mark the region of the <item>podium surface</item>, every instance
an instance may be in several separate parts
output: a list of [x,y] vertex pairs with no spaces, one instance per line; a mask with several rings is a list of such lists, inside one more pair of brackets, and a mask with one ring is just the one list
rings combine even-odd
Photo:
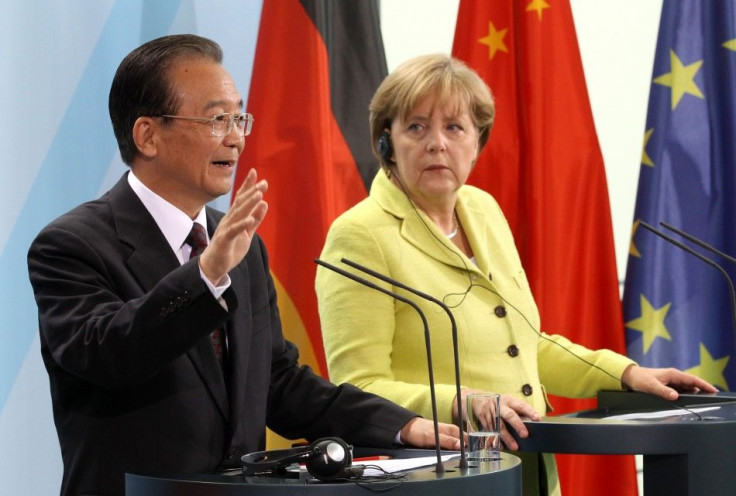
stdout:
[[[598,408],[557,417],[546,417],[538,422],[525,422],[530,434],[528,439],[518,439],[521,451],[579,454],[643,454],[644,495],[693,496],[723,494],[736,494],[736,396],[732,393],[702,394],[681,394],[677,402],[671,402],[645,394],[629,392],[602,392],[598,398]],[[672,415],[656,418],[642,418],[634,420],[609,419],[613,415],[640,414],[675,410]],[[701,407],[709,410],[691,414],[686,409],[697,412]]]
[[[366,484],[371,489],[399,496],[424,496],[428,494],[439,496],[459,496],[488,495],[521,496],[521,461],[513,455],[503,453],[500,461],[485,462],[461,471],[458,467],[458,458],[444,462],[445,473],[436,474],[434,465],[407,471],[404,480],[392,480],[359,484],[355,481],[323,482],[313,479],[308,480],[272,477],[244,477],[240,474],[228,475],[221,474],[189,475],[166,477],[155,477],[126,473],[126,496],[237,496],[325,495],[366,496]],[[390,454],[396,457],[406,457],[407,451],[414,456],[432,456],[435,451],[413,450],[393,450]]]

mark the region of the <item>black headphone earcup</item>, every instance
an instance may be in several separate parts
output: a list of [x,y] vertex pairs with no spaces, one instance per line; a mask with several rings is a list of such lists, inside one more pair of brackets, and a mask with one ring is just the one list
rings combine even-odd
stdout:
[[355,475],[346,469],[352,465],[352,455],[350,446],[342,440],[338,438],[324,438],[314,441],[311,445],[312,451],[306,463],[308,473],[317,479],[327,481],[344,478],[349,478]]
[[392,158],[393,152],[390,134],[384,130],[379,137],[376,144],[376,148],[383,160],[388,164],[392,164],[394,163]]

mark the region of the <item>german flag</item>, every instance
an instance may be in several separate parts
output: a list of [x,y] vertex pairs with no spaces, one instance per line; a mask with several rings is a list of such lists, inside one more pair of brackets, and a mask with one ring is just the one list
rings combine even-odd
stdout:
[[365,197],[379,164],[371,154],[368,121],[368,105],[375,90],[387,73],[376,1],[282,0],[264,0],[247,108],[255,118],[253,133],[247,137],[236,175],[236,188],[251,166],[270,183],[267,198],[269,213],[258,231],[269,249],[271,270],[276,284],[285,337],[299,346],[302,364],[308,364],[323,376],[327,375],[314,288],[316,266],[313,260],[319,256],[329,227],[336,217]]
[[[542,330],[566,336],[575,342],[593,349],[606,348],[625,354],[622,315],[605,170],[592,115],[569,0],[488,1],[484,0],[461,0],[452,52],[479,72],[494,93],[497,108],[496,119],[489,143],[480,158],[469,181],[494,195],[507,216],[541,314]],[[566,495],[628,495],[637,492],[633,456],[557,456],[562,492]],[[595,401],[557,398],[552,399],[556,414],[592,408]]]

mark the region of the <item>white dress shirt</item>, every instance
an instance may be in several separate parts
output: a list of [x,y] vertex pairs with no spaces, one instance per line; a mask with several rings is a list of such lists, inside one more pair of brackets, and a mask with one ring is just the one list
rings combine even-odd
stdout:
[[[193,221],[189,216],[154,192],[140,181],[131,170],[128,175],[128,182],[132,189],[150,213],[182,265],[188,260],[192,249],[185,241],[191,230],[194,222],[201,224],[207,233],[207,221],[204,207]],[[231,284],[230,278],[226,275],[225,279],[221,285],[216,286],[205,276],[200,267],[200,275],[214,296],[225,306],[225,302],[221,297],[224,292]]]

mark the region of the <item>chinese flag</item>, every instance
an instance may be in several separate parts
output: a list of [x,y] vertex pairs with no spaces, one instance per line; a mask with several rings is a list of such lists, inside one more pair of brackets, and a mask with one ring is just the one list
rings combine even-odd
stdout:
[[236,189],[250,168],[256,168],[259,177],[269,180],[269,189],[266,196],[270,211],[258,231],[269,251],[271,272],[276,285],[284,335],[299,347],[301,360],[323,376],[327,373],[321,337],[314,284],[316,265],[313,261],[320,254],[328,228],[337,216],[367,195],[367,186],[377,171],[378,161],[371,155],[368,122],[368,106],[373,93],[387,73],[376,2],[333,2],[325,0],[264,0],[247,108],[254,117],[253,133],[247,137],[236,175]]
[[[538,0],[510,1],[461,0],[452,54],[465,61],[481,75],[494,93],[497,110],[495,125],[488,145],[479,159],[470,182],[495,196],[507,216],[540,311],[543,331],[565,335],[573,341],[593,349],[606,348],[623,353],[625,346],[608,195],[604,167],[590,108],[569,0]],[[637,491],[633,456],[557,455],[562,489],[564,495],[634,495]],[[555,415],[595,407],[595,400],[572,400],[554,397]]]

